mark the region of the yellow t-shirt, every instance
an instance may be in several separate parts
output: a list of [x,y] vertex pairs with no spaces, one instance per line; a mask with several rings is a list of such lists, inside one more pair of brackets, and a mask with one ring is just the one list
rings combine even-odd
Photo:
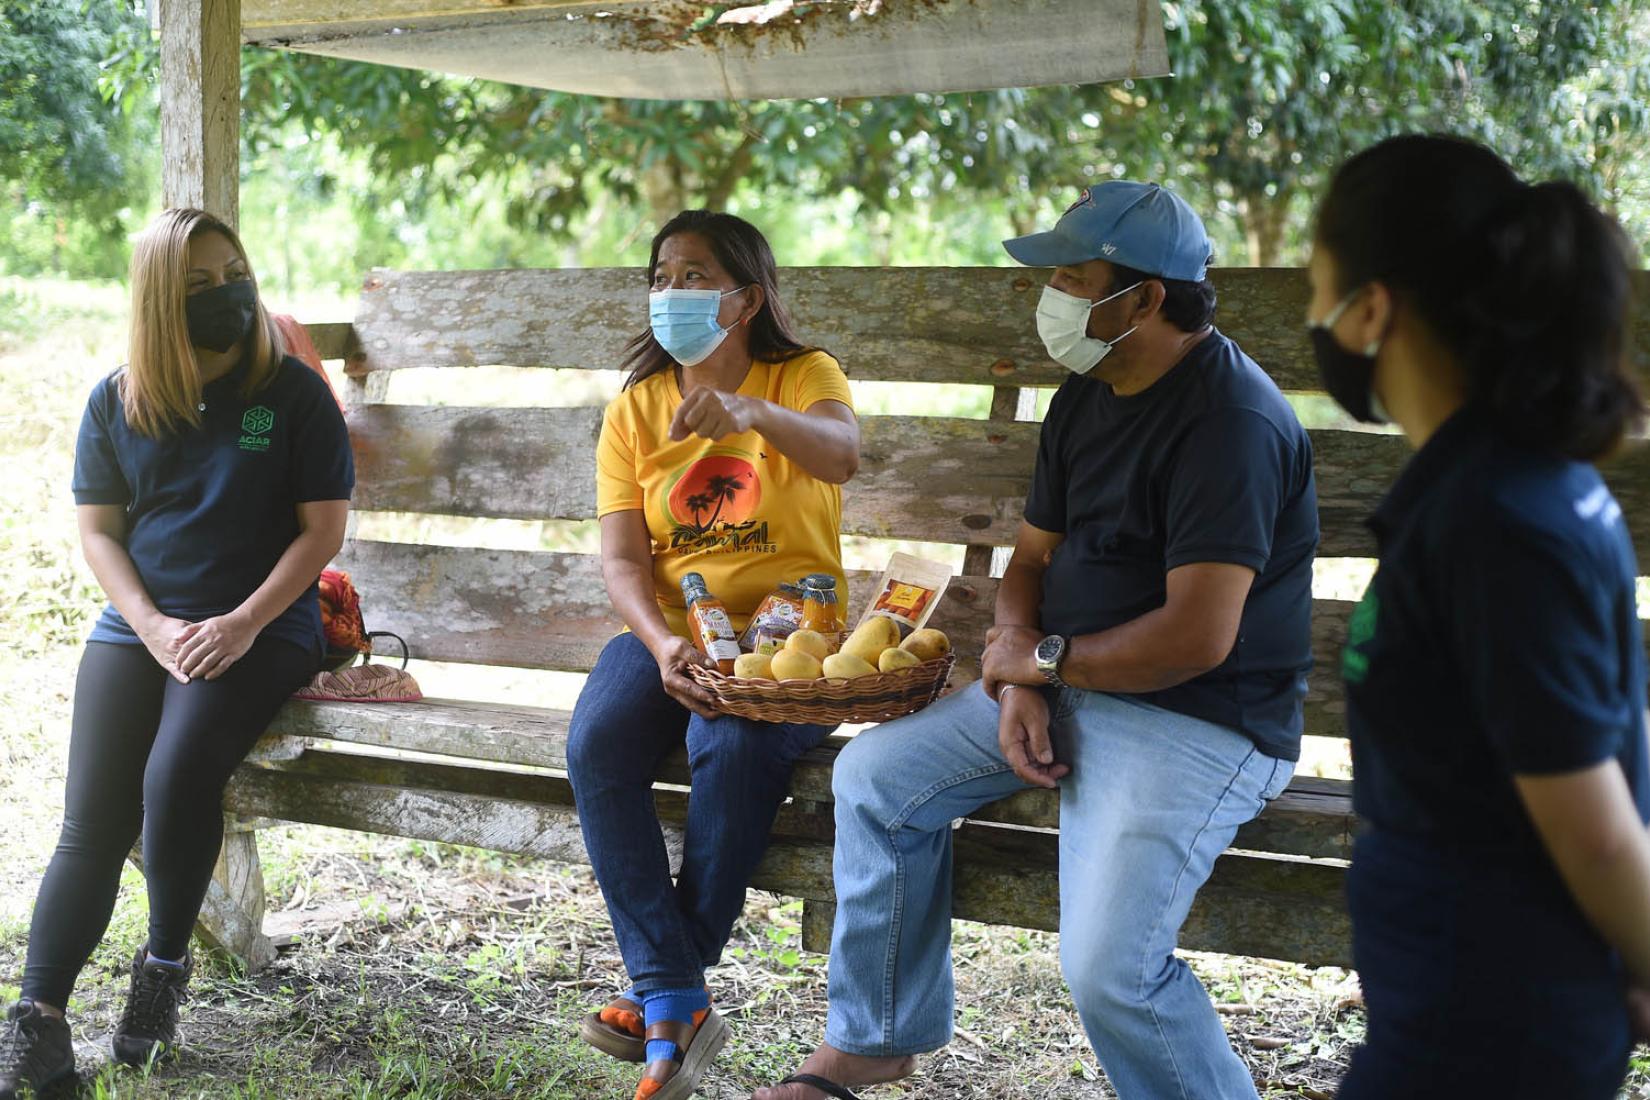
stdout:
[[[680,580],[687,572],[700,572],[741,631],[761,600],[780,584],[818,571],[837,577],[839,598],[846,608],[847,591],[840,551],[841,488],[809,475],[753,431],[714,442],[697,436],[676,443],[667,433],[682,399],[672,370],[663,371],[626,390],[607,407],[597,451],[597,516],[640,508],[651,536],[657,599],[671,630],[688,637]],[[853,406],[847,379],[837,362],[825,352],[813,351],[779,363],[754,362],[738,392],[802,412],[823,399]]]

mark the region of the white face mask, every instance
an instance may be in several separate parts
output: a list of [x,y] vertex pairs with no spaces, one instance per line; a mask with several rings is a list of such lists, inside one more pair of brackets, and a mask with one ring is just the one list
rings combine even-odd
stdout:
[[1050,357],[1076,374],[1085,374],[1106,357],[1117,343],[1134,331],[1133,327],[1110,342],[1087,336],[1088,319],[1092,309],[1141,285],[1136,283],[1093,303],[1045,285],[1037,310],[1038,332]]

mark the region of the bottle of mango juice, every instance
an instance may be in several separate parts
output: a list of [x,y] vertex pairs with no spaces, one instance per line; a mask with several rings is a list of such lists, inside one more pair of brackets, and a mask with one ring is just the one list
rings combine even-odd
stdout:
[[725,606],[710,593],[702,575],[692,571],[682,578],[681,585],[687,608],[687,616],[695,646],[714,661],[720,671],[727,675],[732,675],[740,649],[737,636]]

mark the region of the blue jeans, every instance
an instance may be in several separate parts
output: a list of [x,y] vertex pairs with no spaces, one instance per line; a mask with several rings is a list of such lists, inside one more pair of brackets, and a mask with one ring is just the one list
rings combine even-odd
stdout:
[[[706,720],[692,714],[664,692],[657,663],[639,639],[629,633],[616,636],[604,649],[579,698],[571,719],[567,763],[585,845],[604,895],[625,967],[637,991],[700,987],[705,969],[717,962],[744,903],[748,882],[766,849],[772,824],[787,793],[794,760],[826,738],[833,727],[765,723],[727,716]],[[669,858],[652,794],[653,778],[662,760],[686,741],[692,779],[680,872],[672,885]]]
[[[1048,690],[1056,758],[1073,769],[1061,783],[1060,876],[1062,969],[1099,1060],[1122,1100],[1230,1100],[1257,1095],[1249,1074],[1232,1050],[1206,993],[1174,948],[1194,896],[1239,828],[1286,787],[1293,764],[1267,756],[1235,731],[1121,696],[1068,689]],[[986,803],[1024,789],[998,748],[998,707],[975,684],[908,718],[880,726],[856,737],[838,757],[834,773],[836,836],[834,870],[837,904],[830,968],[827,1043],[852,1054],[882,1056],[928,1052],[949,1042],[953,1025],[953,986],[950,957],[951,823]]]

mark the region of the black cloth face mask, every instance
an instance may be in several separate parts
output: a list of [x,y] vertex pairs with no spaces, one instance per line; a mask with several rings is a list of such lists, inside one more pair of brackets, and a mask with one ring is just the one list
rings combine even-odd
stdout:
[[1359,287],[1347,295],[1329,311],[1322,320],[1307,324],[1319,376],[1328,395],[1353,418],[1364,423],[1379,424],[1387,422],[1383,411],[1377,412],[1373,388],[1373,376],[1381,340],[1371,341],[1362,351],[1353,351],[1340,346],[1331,329],[1363,288]]
[[257,301],[257,292],[250,278],[229,282],[217,287],[189,295],[185,304],[189,339],[194,346],[220,353],[228,351],[247,334],[253,318]]

